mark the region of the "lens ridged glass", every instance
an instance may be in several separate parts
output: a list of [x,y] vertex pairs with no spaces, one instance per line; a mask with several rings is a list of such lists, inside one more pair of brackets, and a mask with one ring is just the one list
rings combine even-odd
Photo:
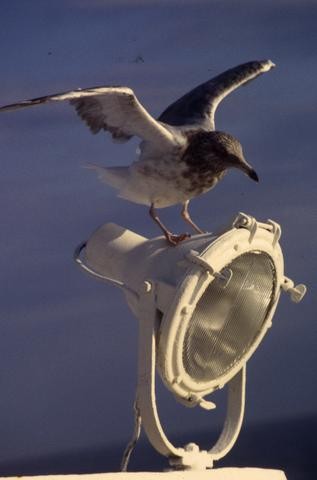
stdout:
[[183,364],[186,372],[196,383],[213,381],[229,371],[243,356],[249,349],[257,337],[270,310],[274,294],[276,278],[274,265],[270,256],[262,252],[248,252],[238,257],[221,271],[225,278],[232,272],[232,276],[227,286],[225,280],[218,277],[211,282],[198,302],[188,325],[183,344]]

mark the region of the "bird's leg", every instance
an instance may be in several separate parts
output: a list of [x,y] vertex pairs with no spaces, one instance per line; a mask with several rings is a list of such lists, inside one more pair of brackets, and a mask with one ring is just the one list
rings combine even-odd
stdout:
[[175,235],[170,232],[161,221],[158,216],[155,209],[153,204],[152,203],[150,208],[149,213],[151,217],[159,226],[163,232],[169,244],[174,246],[191,236],[187,233],[186,233],[179,235]]
[[205,232],[198,227],[193,221],[191,218],[188,210],[189,200],[187,200],[183,205],[183,207],[181,213],[182,217],[186,222],[192,226],[192,227],[196,232],[201,234]]

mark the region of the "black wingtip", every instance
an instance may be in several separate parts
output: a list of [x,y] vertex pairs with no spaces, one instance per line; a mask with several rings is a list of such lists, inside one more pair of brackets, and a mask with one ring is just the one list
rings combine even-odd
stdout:
[[28,107],[44,103],[48,100],[49,97],[42,97],[34,99],[22,101],[22,102],[11,104],[0,107],[0,112],[12,111],[27,107]]

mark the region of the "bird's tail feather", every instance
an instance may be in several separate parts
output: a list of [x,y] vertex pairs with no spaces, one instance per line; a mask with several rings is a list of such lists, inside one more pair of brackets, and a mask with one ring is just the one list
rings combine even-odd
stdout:
[[115,188],[120,190],[125,187],[130,175],[129,167],[103,167],[90,163],[85,165],[85,169],[86,168],[92,169],[96,171],[100,180],[106,183]]

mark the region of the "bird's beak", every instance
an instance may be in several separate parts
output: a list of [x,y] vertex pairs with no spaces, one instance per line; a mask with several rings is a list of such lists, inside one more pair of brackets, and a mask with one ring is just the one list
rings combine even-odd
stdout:
[[256,182],[259,182],[259,178],[256,172],[250,164],[249,164],[244,160],[245,161],[241,164],[240,165],[241,170],[253,180]]
[[259,182],[259,178],[256,172],[253,168],[249,168],[251,169],[248,169],[247,174],[250,178],[256,182]]

